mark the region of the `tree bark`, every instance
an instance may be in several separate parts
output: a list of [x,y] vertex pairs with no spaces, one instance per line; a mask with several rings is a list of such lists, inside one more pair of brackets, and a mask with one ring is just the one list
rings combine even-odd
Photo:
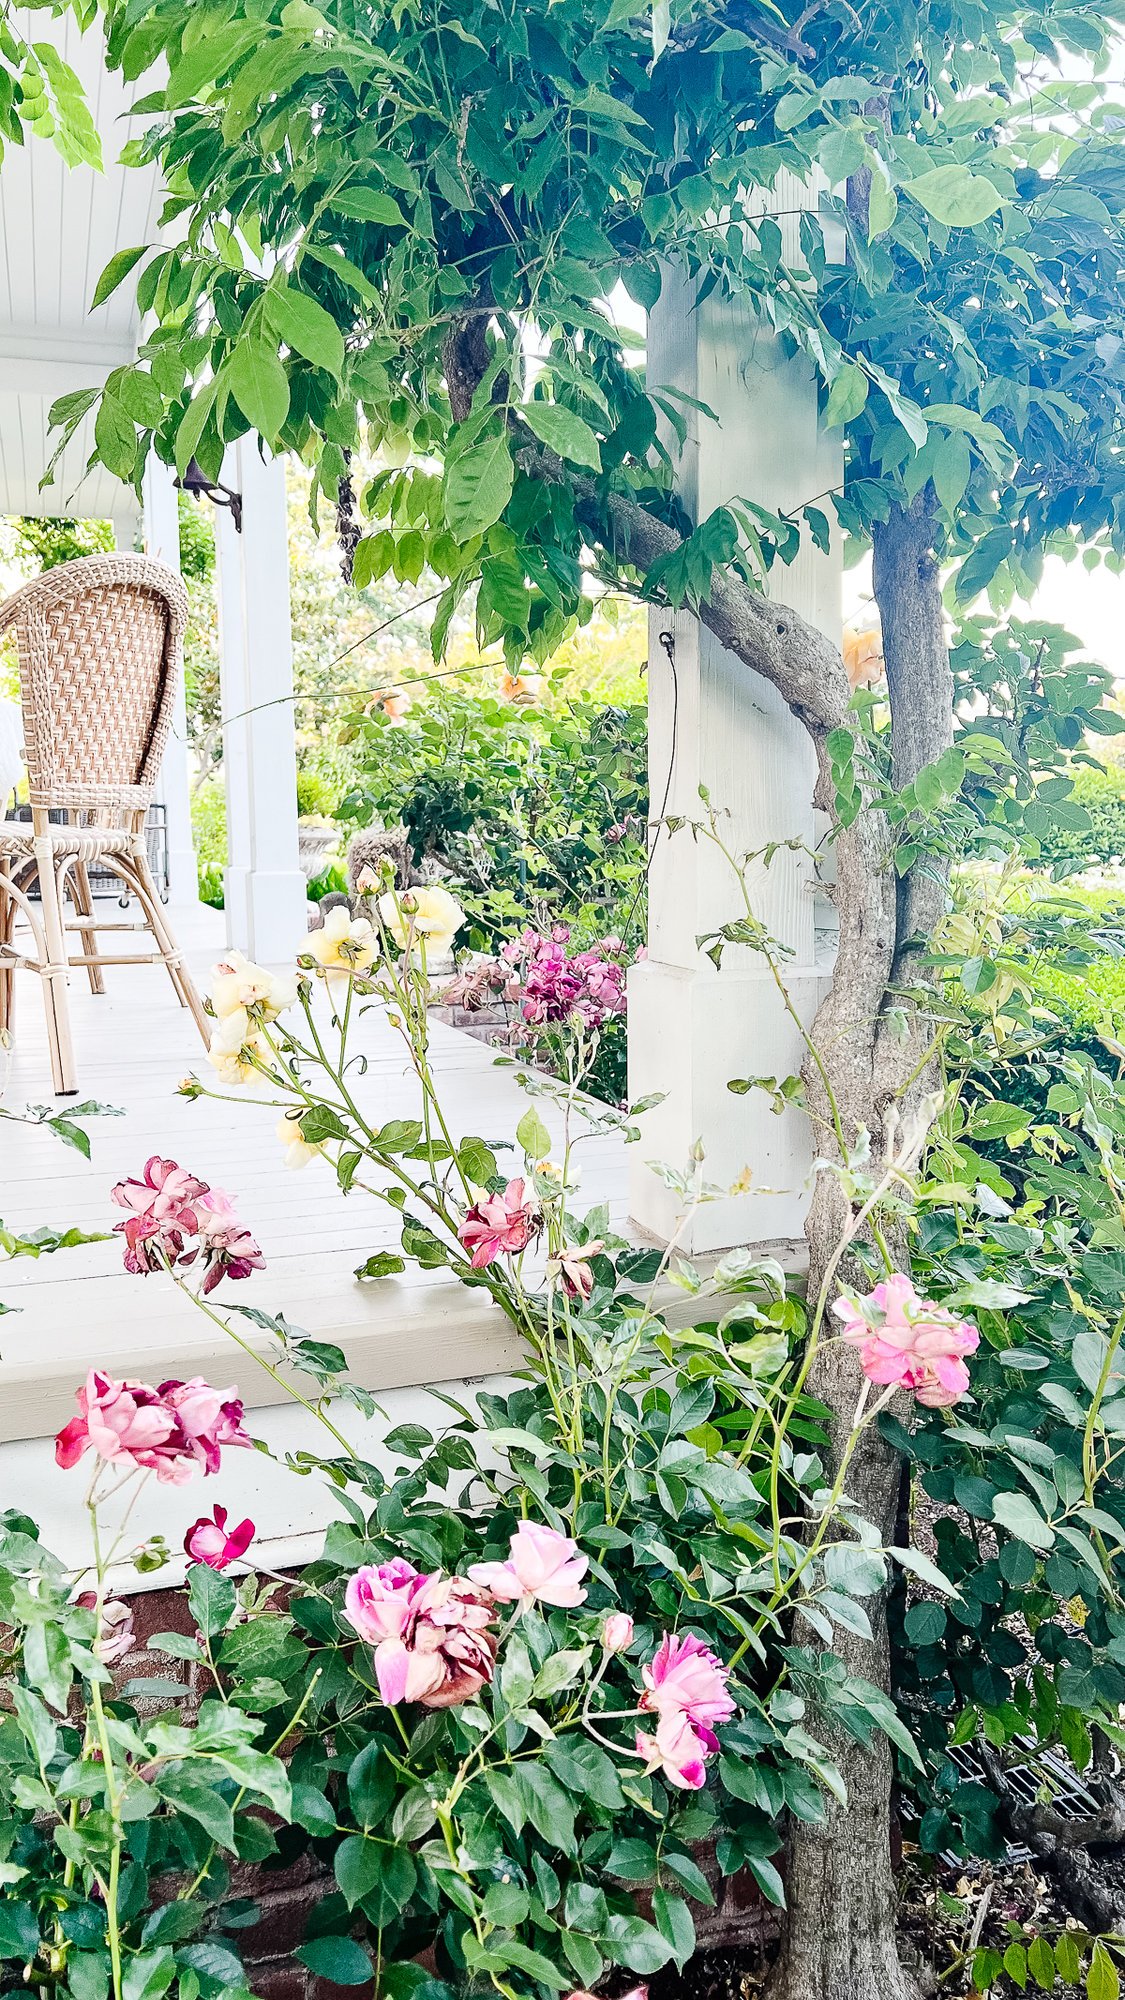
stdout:
[[[944,890],[908,878],[903,894],[896,882],[888,817],[865,804],[851,826],[838,830],[835,845],[839,942],[834,980],[812,1030],[832,1095],[816,1063],[806,1063],[805,1085],[822,1152],[832,1152],[837,1117],[849,1148],[865,1127],[879,1155],[897,1138],[903,1090],[917,1064],[917,1036],[887,1033],[888,991],[904,966],[911,925],[944,907]],[[899,1961],[895,1929],[897,1895],[890,1850],[892,1758],[887,1740],[877,1737],[870,1749],[822,1728],[848,1788],[845,1808],[831,1802],[823,1826],[793,1822],[788,1853],[788,1914],[767,2000],[918,2000],[918,1987]],[[880,533],[876,554],[876,591],[883,616],[896,776],[905,785],[949,744],[952,732],[952,693],[928,498],[909,510],[896,510]],[[791,609],[766,598],[729,573],[716,570],[698,618],[735,657],[774,686],[810,735],[818,757],[817,803],[831,814],[834,798],[826,738],[848,720],[850,692],[839,649]],[[683,544],[675,528],[623,493],[609,493],[517,429],[516,455],[525,472],[567,487],[591,546],[604,546],[616,563],[644,571]],[[901,1461],[876,1432],[869,1429],[848,1470],[848,1491],[888,1544],[893,1542],[899,1502]],[[815,1300],[851,1214],[837,1176],[820,1173],[807,1222],[810,1298]],[[837,1458],[851,1427],[862,1378],[857,1355],[836,1344],[819,1357],[809,1387],[833,1412],[831,1451]],[[487,345],[480,319],[468,319],[451,331],[444,361],[454,415],[466,414],[486,365]],[[867,1601],[872,1641],[838,1630],[833,1649],[851,1670],[890,1693],[889,1649],[885,1597]]]
[[[921,1068],[927,1024],[908,1017],[906,1034],[887,1031],[888,995],[898,981],[913,979],[913,939],[930,933],[945,909],[945,881],[929,861],[897,882],[888,821],[866,805],[855,824],[836,838],[840,946],[831,990],[812,1028],[848,1145],[867,1127],[876,1157],[892,1149],[929,1079]],[[895,1925],[897,1896],[890,1850],[892,1755],[885,1738],[866,1750],[838,1732],[824,1732],[847,1786],[847,1807],[832,1802],[823,1827],[793,1822],[788,1848],[786,1921],[781,1951],[767,2000],[917,2000],[917,1985],[899,1961]],[[952,740],[952,689],[928,496],[908,510],[894,509],[876,536],[875,589],[880,608],[892,722],[892,755],[896,784],[907,786]],[[847,1490],[889,1546],[895,1539],[901,1477],[900,1457],[870,1428],[848,1468]],[[850,1429],[862,1379],[857,1355],[834,1343],[817,1358],[809,1389],[833,1411],[831,1456],[836,1465]],[[848,1202],[834,1174],[819,1175],[807,1227],[810,1256],[809,1299],[814,1302],[848,1221]],[[832,1647],[850,1670],[891,1693],[886,1593],[866,1601],[873,1641],[838,1630]],[[805,1082],[822,1149],[831,1150],[828,1094],[816,1066],[808,1063]]]

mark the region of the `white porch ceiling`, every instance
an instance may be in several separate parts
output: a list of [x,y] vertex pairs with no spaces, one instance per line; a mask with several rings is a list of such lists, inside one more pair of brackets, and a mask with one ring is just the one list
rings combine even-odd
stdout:
[[136,514],[133,494],[104,469],[84,473],[92,442],[92,424],[84,424],[61,462],[49,489],[38,491],[50,456],[47,413],[56,396],[97,382],[136,352],[139,325],[129,283],[93,313],[88,308],[100,273],[117,249],[156,240],[161,193],[157,169],[125,169],[116,162],[130,130],[123,116],[145,87],[107,73],[99,23],[82,36],[72,18],[20,11],[16,20],[31,42],[51,40],[82,79],[93,118],[101,137],[106,171],[66,166],[49,141],[33,138],[22,148],[8,148],[0,168],[0,514],[61,514],[109,517]]

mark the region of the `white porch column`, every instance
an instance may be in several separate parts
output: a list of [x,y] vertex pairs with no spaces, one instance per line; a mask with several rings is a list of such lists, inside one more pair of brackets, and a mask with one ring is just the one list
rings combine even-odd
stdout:
[[306,930],[307,918],[306,884],[298,863],[295,742],[284,460],[263,461],[255,434],[228,450],[222,481],[243,496],[242,534],[236,533],[228,508],[215,509],[224,764],[229,862],[224,876],[228,942],[267,964],[290,960]]
[[[156,797],[164,804],[168,845],[169,897],[172,906],[195,905],[198,901],[198,878],[191,817],[191,792],[185,684],[182,674],[177,689],[171,730],[160,773]],[[180,565],[178,500],[174,471],[150,454],[144,473],[142,527],[144,552],[152,559],[179,573]]]
[[[745,946],[726,946],[720,971],[698,950],[695,938],[745,914],[736,875],[714,847],[685,830],[657,833],[650,880],[649,957],[630,976],[629,1049],[630,1097],[665,1091],[665,1101],[642,1119],[643,1140],[632,1149],[631,1214],[646,1231],[667,1240],[683,1204],[645,1164],[655,1160],[683,1169],[694,1141],[703,1141],[706,1180],[726,1187],[750,1166],[752,1192],[699,1207],[684,1245],[691,1252],[796,1239],[803,1229],[812,1146],[806,1121],[798,1111],[776,1116],[762,1091],[733,1095],[730,1079],[796,1073],[805,1051],[764,959]],[[834,520],[826,495],[842,482],[841,444],[818,429],[816,388],[806,364],[790,359],[753,311],[710,299],[693,311],[689,288],[667,272],[664,291],[649,321],[648,380],[653,389],[672,385],[709,406],[718,422],[683,403],[689,434],[678,467],[679,489],[695,522],[734,496],[786,513],[814,501]],[[652,812],[658,814],[668,785],[667,813],[702,819],[701,784],[719,813],[724,841],[736,853],[795,838],[811,850],[817,838],[812,802],[815,762],[809,739],[772,688],[717,643],[692,615],[652,611],[649,636],[649,754]],[[770,866],[753,862],[747,878],[754,914],[791,953],[782,970],[801,1019],[810,1024],[827,975],[817,953],[814,866],[809,853],[781,851]],[[804,542],[796,562],[772,571],[770,591],[838,641],[842,625],[839,550],[825,556]],[[803,191],[793,180],[774,197],[778,209],[793,208]],[[674,670],[659,635],[674,633]]]

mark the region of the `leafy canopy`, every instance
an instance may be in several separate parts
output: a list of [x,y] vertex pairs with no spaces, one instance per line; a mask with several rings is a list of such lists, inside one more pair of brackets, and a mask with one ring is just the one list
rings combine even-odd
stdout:
[[[177,243],[128,247],[108,266],[97,296],[128,280],[154,327],[137,364],[56,405],[55,421],[70,429],[96,404],[96,456],[135,482],[150,444],[182,470],[191,456],[217,475],[224,445],[250,428],[309,459],[329,500],[362,434],[390,461],[364,498],[381,527],[356,552],[357,581],[388,572],[403,541],[448,585],[433,630],[440,650],[455,606],[474,583],[481,637],[544,658],[588,612],[587,569],[673,602],[706,600],[716,565],[750,580],[828,525],[821,505],[782,521],[750,494],[694,524],[673,497],[671,455],[690,413],[644,374],[611,305],[617,286],[651,308],[670,259],[705,293],[743,298],[816,366],[829,423],[847,430],[849,468],[838,511],[856,534],[928,486],[966,591],[1013,588],[1061,536],[1121,543],[1117,446],[1123,373],[1122,124],[1107,88],[1061,79],[1060,63],[1105,66],[1121,8],[1083,1],[1050,11],[967,0],[917,7],[732,3],[719,13],[697,0],[649,15],[619,0],[534,0],[506,13],[481,0],[428,8],[298,0],[110,0],[110,58],[135,80],[163,56],[169,81],[140,101],[148,126],[127,157],[163,161]],[[645,552],[635,532],[638,505],[686,537]]]

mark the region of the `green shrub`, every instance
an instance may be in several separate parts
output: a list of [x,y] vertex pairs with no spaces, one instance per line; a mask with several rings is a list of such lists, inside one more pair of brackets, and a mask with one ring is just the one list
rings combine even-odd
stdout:
[[1080,829],[1058,824],[1054,816],[1050,830],[1040,835],[1041,856],[1046,863],[1069,863],[1076,867],[1105,865],[1117,860],[1125,860],[1125,768],[1114,765],[1107,767],[1082,767],[1073,772],[1073,789],[1070,802],[1085,809],[1090,821],[1088,828]]
[[583,941],[626,927],[643,887],[648,806],[646,712],[640,704],[609,706],[580,698],[561,710],[515,706],[491,696],[446,688],[433,695],[418,716],[394,723],[379,711],[352,716],[347,726],[359,776],[338,811],[360,825],[405,823],[416,861],[435,861],[451,874],[473,925],[469,941],[477,949],[493,949],[525,923],[542,929],[564,919]]
[[338,792],[318,768],[304,767],[297,771],[297,801],[298,813],[303,816],[333,817],[338,801]]

